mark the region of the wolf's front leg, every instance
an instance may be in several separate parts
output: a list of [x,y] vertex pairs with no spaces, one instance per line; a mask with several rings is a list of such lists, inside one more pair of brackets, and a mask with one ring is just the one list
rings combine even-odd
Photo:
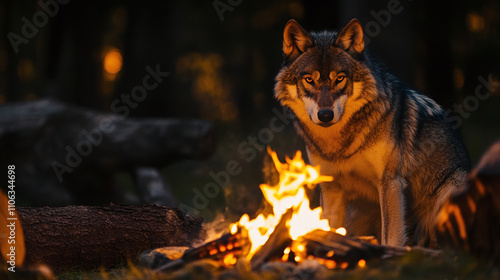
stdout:
[[405,210],[405,203],[403,193],[403,189],[406,184],[402,178],[392,178],[388,180],[384,180],[379,189],[379,197],[381,213],[381,242],[383,245],[400,246],[404,245],[406,241],[404,216]]
[[323,209],[323,217],[329,220],[330,227],[335,228],[343,227],[344,226],[346,211],[346,205],[344,193],[341,187],[338,183],[334,182],[325,182],[321,184],[321,205]]

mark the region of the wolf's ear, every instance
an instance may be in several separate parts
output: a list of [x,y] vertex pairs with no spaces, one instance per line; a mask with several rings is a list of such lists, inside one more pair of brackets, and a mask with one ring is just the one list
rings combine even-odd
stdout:
[[340,47],[347,51],[347,52],[351,54],[356,53],[361,53],[364,49],[364,45],[363,32],[362,27],[360,23],[357,19],[352,19],[344,28],[337,37],[335,44]]
[[299,25],[297,21],[292,19],[288,21],[285,27],[283,37],[283,51],[287,61],[293,60],[308,49],[308,48],[312,46],[312,41],[310,35]]

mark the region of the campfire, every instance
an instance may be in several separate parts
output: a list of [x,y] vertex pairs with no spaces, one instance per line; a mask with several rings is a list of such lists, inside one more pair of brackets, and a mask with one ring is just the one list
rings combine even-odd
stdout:
[[[272,213],[268,215],[260,214],[252,220],[248,214],[244,214],[238,222],[231,224],[228,232],[217,239],[186,251],[180,258],[169,262],[156,270],[163,272],[173,270],[196,260],[209,259],[216,261],[223,267],[231,268],[240,264],[250,270],[257,270],[264,264],[270,262],[278,262],[299,264],[307,260],[314,260],[329,269],[344,269],[356,267],[364,267],[370,259],[401,255],[413,249],[408,247],[396,247],[380,246],[374,237],[346,237],[346,230],[342,228],[331,228],[327,220],[321,218],[322,207],[311,209],[306,189],[314,189],[318,183],[332,181],[334,177],[321,175],[318,167],[306,165],[299,150],[292,159],[287,158],[285,163],[280,162],[276,153],[268,148],[269,153],[279,174],[279,182],[273,186],[264,184],[260,186],[265,199],[272,207]],[[418,248],[429,253],[434,253],[429,250]]]
[[[260,187],[266,200],[273,207],[273,213],[266,217],[261,213],[252,221],[247,214],[243,215],[239,221],[231,226],[231,234],[241,231],[243,237],[248,239],[250,247],[248,252],[244,254],[246,259],[255,263],[263,253],[255,255],[266,248],[265,243],[271,243],[275,249],[276,244],[269,241],[282,241],[281,247],[286,246],[285,248],[280,248],[283,252],[281,259],[287,261],[292,257],[292,261],[299,262],[304,260],[305,244],[304,236],[316,230],[327,232],[332,231],[327,220],[321,218],[321,206],[311,210],[309,200],[306,194],[306,188],[312,189],[319,183],[333,180],[332,176],[320,176],[319,168],[306,165],[301,156],[301,151],[297,152],[293,159],[286,158],[286,163],[280,163],[276,152],[268,150],[279,173],[279,182],[274,187],[263,183]],[[274,233],[285,240],[270,240],[270,236]],[[339,227],[336,232],[345,235],[345,229]]]

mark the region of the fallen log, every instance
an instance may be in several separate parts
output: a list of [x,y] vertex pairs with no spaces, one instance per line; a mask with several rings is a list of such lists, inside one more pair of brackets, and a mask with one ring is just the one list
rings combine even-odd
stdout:
[[162,167],[184,159],[202,159],[211,155],[215,148],[215,134],[213,125],[207,121],[166,118],[133,118],[126,115],[103,113],[48,100],[38,100],[33,102],[11,103],[0,107],[0,162],[3,166],[12,165],[16,167],[16,187],[19,197],[35,206],[102,205],[117,201],[119,185],[114,182],[116,173],[127,172],[132,176],[142,203],[176,206],[172,193],[159,171]]
[[151,205],[131,206],[79,206],[57,207],[17,207],[18,212],[25,235],[26,245],[26,265],[35,265],[44,263],[57,272],[64,271],[73,268],[88,269],[118,265],[130,260],[136,260],[139,254],[147,249],[168,246],[190,246],[194,242],[199,240],[202,229],[202,220],[191,217],[177,209]]

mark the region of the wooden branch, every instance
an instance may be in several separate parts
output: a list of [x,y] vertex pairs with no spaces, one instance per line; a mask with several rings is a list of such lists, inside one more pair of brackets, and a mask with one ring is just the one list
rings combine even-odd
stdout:
[[107,267],[119,264],[129,260],[136,260],[138,255],[142,252],[149,249],[167,246],[190,246],[193,242],[198,241],[202,228],[202,221],[186,215],[179,210],[165,207],[145,205],[141,206],[74,206],[50,208],[18,207],[18,212],[25,235],[26,245],[26,264],[33,264],[45,263],[55,271],[63,271],[75,267],[85,269],[90,268]]
[[338,263],[348,263],[349,267],[356,265],[360,259],[367,260],[373,258],[379,258],[385,254],[385,247],[376,245],[353,238],[348,237],[329,231],[316,230],[308,234],[303,238],[306,244],[306,250],[307,254],[319,258],[333,260]]
[[286,224],[291,218],[293,214],[293,209],[291,208],[285,212],[276,226],[274,230],[267,241],[255,254],[250,261],[252,269],[257,269],[264,263],[268,261],[273,258],[280,258],[283,254],[284,249],[292,243],[292,240],[289,233],[289,230]]
[[179,268],[188,263],[199,260],[206,259],[210,259],[223,262],[224,257],[231,253],[234,256],[240,256],[243,250],[248,244],[248,240],[242,237],[241,231],[236,233],[237,234],[226,233],[219,238],[205,243],[197,247],[185,250],[181,256],[177,258],[171,258],[167,255],[172,251],[172,248],[161,248],[152,250],[153,254],[146,252],[149,256],[145,256],[143,252],[143,256],[140,260],[141,265],[154,269],[157,272],[168,272]]
[[[350,266],[356,264],[361,259],[367,260],[375,258],[384,258],[401,256],[409,252],[418,252],[425,255],[432,256],[436,256],[442,253],[440,250],[430,249],[421,247],[397,246],[392,246],[373,244],[369,237],[346,237],[331,231],[316,230],[304,236],[307,246],[308,254],[317,257],[334,260],[338,262],[348,262]],[[334,251],[333,256],[327,256],[330,250]]]

